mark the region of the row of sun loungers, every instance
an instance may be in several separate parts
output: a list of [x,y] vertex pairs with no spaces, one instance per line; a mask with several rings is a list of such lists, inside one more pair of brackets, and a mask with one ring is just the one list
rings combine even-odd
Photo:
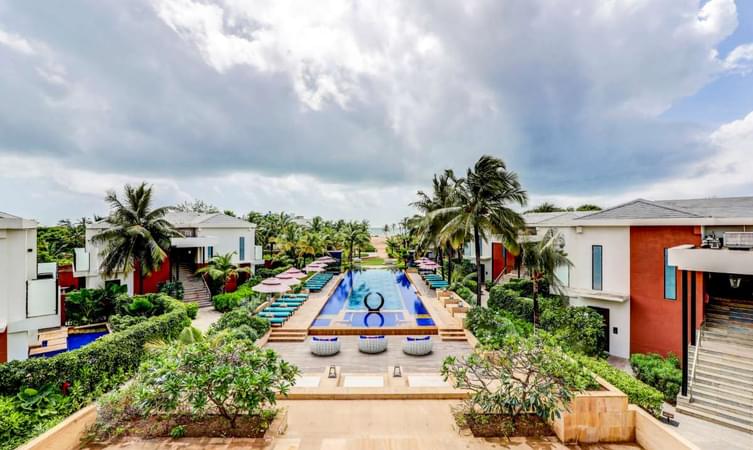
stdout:
[[282,326],[308,298],[308,294],[284,294],[258,313],[258,316],[265,318],[270,322],[273,327]]
[[449,287],[449,282],[443,279],[441,275],[432,273],[422,275],[424,279],[431,289],[445,289]]
[[315,275],[306,281],[305,287],[311,292],[318,292],[333,278],[334,274],[325,272],[320,272]]

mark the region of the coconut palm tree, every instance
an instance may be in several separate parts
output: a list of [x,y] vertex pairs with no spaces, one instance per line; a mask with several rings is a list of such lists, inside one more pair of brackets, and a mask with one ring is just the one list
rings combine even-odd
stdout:
[[446,222],[439,235],[445,238],[461,235],[466,236],[473,236],[476,263],[477,303],[481,304],[482,269],[480,257],[482,239],[486,239],[491,235],[500,236],[509,250],[514,251],[518,249],[516,238],[519,230],[524,227],[524,221],[521,215],[511,208],[510,204],[526,205],[527,195],[521,186],[516,173],[507,170],[505,163],[500,159],[485,154],[475,164],[473,168],[467,170],[466,176],[457,180],[454,191],[456,196],[452,206],[441,208],[430,213],[428,217],[445,217]]
[[152,187],[143,182],[139,186],[124,185],[124,197],[122,201],[114,191],[108,191],[106,199],[111,208],[107,221],[111,226],[93,237],[93,242],[103,245],[100,255],[102,259],[100,270],[106,276],[113,276],[118,273],[129,273],[138,268],[139,293],[143,293],[143,278],[158,269],[166,258],[171,238],[183,236],[164,218],[169,209],[168,207],[152,208]]
[[557,268],[564,266],[570,267],[573,265],[562,248],[562,239],[560,234],[550,228],[539,242],[525,242],[522,246],[522,262],[526,267],[533,285],[533,309],[532,318],[535,326],[538,322],[538,313],[539,309],[538,298],[539,289],[542,282],[546,282],[558,292],[562,291],[562,284],[555,274]]
[[348,222],[343,226],[342,231],[343,240],[349,251],[348,257],[349,261],[349,266],[353,268],[353,253],[355,248],[370,241],[370,236],[368,232],[368,222],[358,222],[354,221],[352,222]]
[[196,271],[196,274],[205,274],[213,280],[222,283],[221,291],[224,292],[226,284],[231,278],[238,278],[241,273],[250,274],[250,268],[246,267],[239,267],[231,261],[236,252],[230,252],[223,255],[219,255],[215,256],[208,262],[207,266],[201,268]]

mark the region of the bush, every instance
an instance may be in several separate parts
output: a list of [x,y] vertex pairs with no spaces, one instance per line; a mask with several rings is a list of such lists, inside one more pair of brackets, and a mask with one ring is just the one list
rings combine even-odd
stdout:
[[665,358],[655,353],[645,354],[636,353],[630,356],[630,360],[631,366],[637,378],[652,387],[660,391],[663,395],[665,401],[674,404],[681,387],[682,379],[682,373],[679,359],[671,353]]
[[274,351],[261,349],[245,340],[215,339],[199,341],[188,345],[168,346],[154,357],[144,362],[131,386],[126,386],[119,392],[104,399],[101,406],[102,412],[98,418],[98,434],[105,435],[127,428],[129,419],[157,414],[163,416],[191,414],[195,418],[217,413],[226,420],[229,428],[235,428],[239,417],[256,415],[268,420],[275,415],[271,408],[278,394],[284,395],[293,384],[298,372],[297,368],[280,359]]
[[664,397],[662,393],[630,375],[610,365],[605,361],[581,355],[574,355],[575,358],[584,366],[613,385],[627,395],[630,402],[641,407],[656,417],[660,416]]
[[565,349],[572,351],[586,354],[591,356],[595,356],[601,353],[601,343],[603,336],[603,317],[589,307],[576,307],[558,306],[558,299],[554,298],[542,303],[542,311],[540,317],[540,324],[542,328],[553,334]]
[[171,297],[176,299],[183,300],[184,296],[184,287],[182,281],[168,281],[160,284],[159,292],[167,295]]
[[531,324],[515,317],[509,313],[503,311],[480,307],[473,307],[468,313],[465,319],[465,327],[470,330],[481,343],[492,348],[499,348],[508,336],[527,336],[531,334],[532,328]]
[[[243,306],[222,315],[219,320],[210,327],[209,334],[216,334],[224,330],[237,330],[236,337],[244,337],[250,340],[254,341],[265,334],[270,329],[270,324],[268,320],[254,315],[254,309],[249,306]],[[254,332],[250,334],[248,329],[241,327],[248,327]]]
[[128,286],[112,284],[103,289],[82,289],[72,291],[66,294],[65,301],[66,323],[73,325],[86,325],[106,321],[109,316],[113,313],[117,297],[124,294]]
[[[500,414],[510,418],[514,429],[517,418],[533,413],[545,421],[550,421],[560,416],[561,412],[567,408],[577,393],[594,384],[592,377],[576,362],[546,340],[538,336],[532,338],[508,337],[498,350],[478,352],[462,358],[449,357],[443,362],[442,373],[445,378],[452,378],[454,388],[466,389],[471,392],[470,397],[464,404],[463,413],[468,416]],[[508,429],[505,434],[513,434],[516,430]]]
[[47,358],[34,358],[22,361],[13,361],[0,365],[0,393],[6,394],[17,393],[22,387],[51,385],[59,386],[66,382],[79,385],[82,390],[90,392],[94,391],[110,380],[117,382],[118,374],[129,373],[136,369],[144,356],[144,343],[153,340],[162,339],[167,340],[177,337],[181,330],[190,323],[184,303],[168,298],[170,311],[163,315],[152,317],[118,332],[104,336],[88,345],[74,351],[66,352]]
[[237,288],[237,290],[231,293],[224,293],[213,296],[212,301],[215,309],[220,312],[226,312],[239,307],[245,302],[260,299],[259,294],[253,291],[251,288],[259,282],[253,277],[249,282],[243,284]]

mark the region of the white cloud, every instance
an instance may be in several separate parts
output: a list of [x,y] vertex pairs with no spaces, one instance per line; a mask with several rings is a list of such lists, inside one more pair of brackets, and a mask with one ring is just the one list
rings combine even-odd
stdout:
[[17,52],[28,55],[31,55],[35,53],[35,51],[29,41],[18,35],[6,32],[0,29],[0,44],[5,46]]

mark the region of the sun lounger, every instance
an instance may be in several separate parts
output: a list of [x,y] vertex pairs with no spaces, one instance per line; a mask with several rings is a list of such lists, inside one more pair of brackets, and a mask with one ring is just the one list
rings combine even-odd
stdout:
[[405,354],[413,356],[425,356],[432,352],[432,341],[430,336],[414,337],[409,336],[403,340],[402,346],[402,350]]
[[311,352],[315,355],[320,356],[331,356],[340,352],[340,340],[336,337],[324,337],[312,336],[310,343]]

